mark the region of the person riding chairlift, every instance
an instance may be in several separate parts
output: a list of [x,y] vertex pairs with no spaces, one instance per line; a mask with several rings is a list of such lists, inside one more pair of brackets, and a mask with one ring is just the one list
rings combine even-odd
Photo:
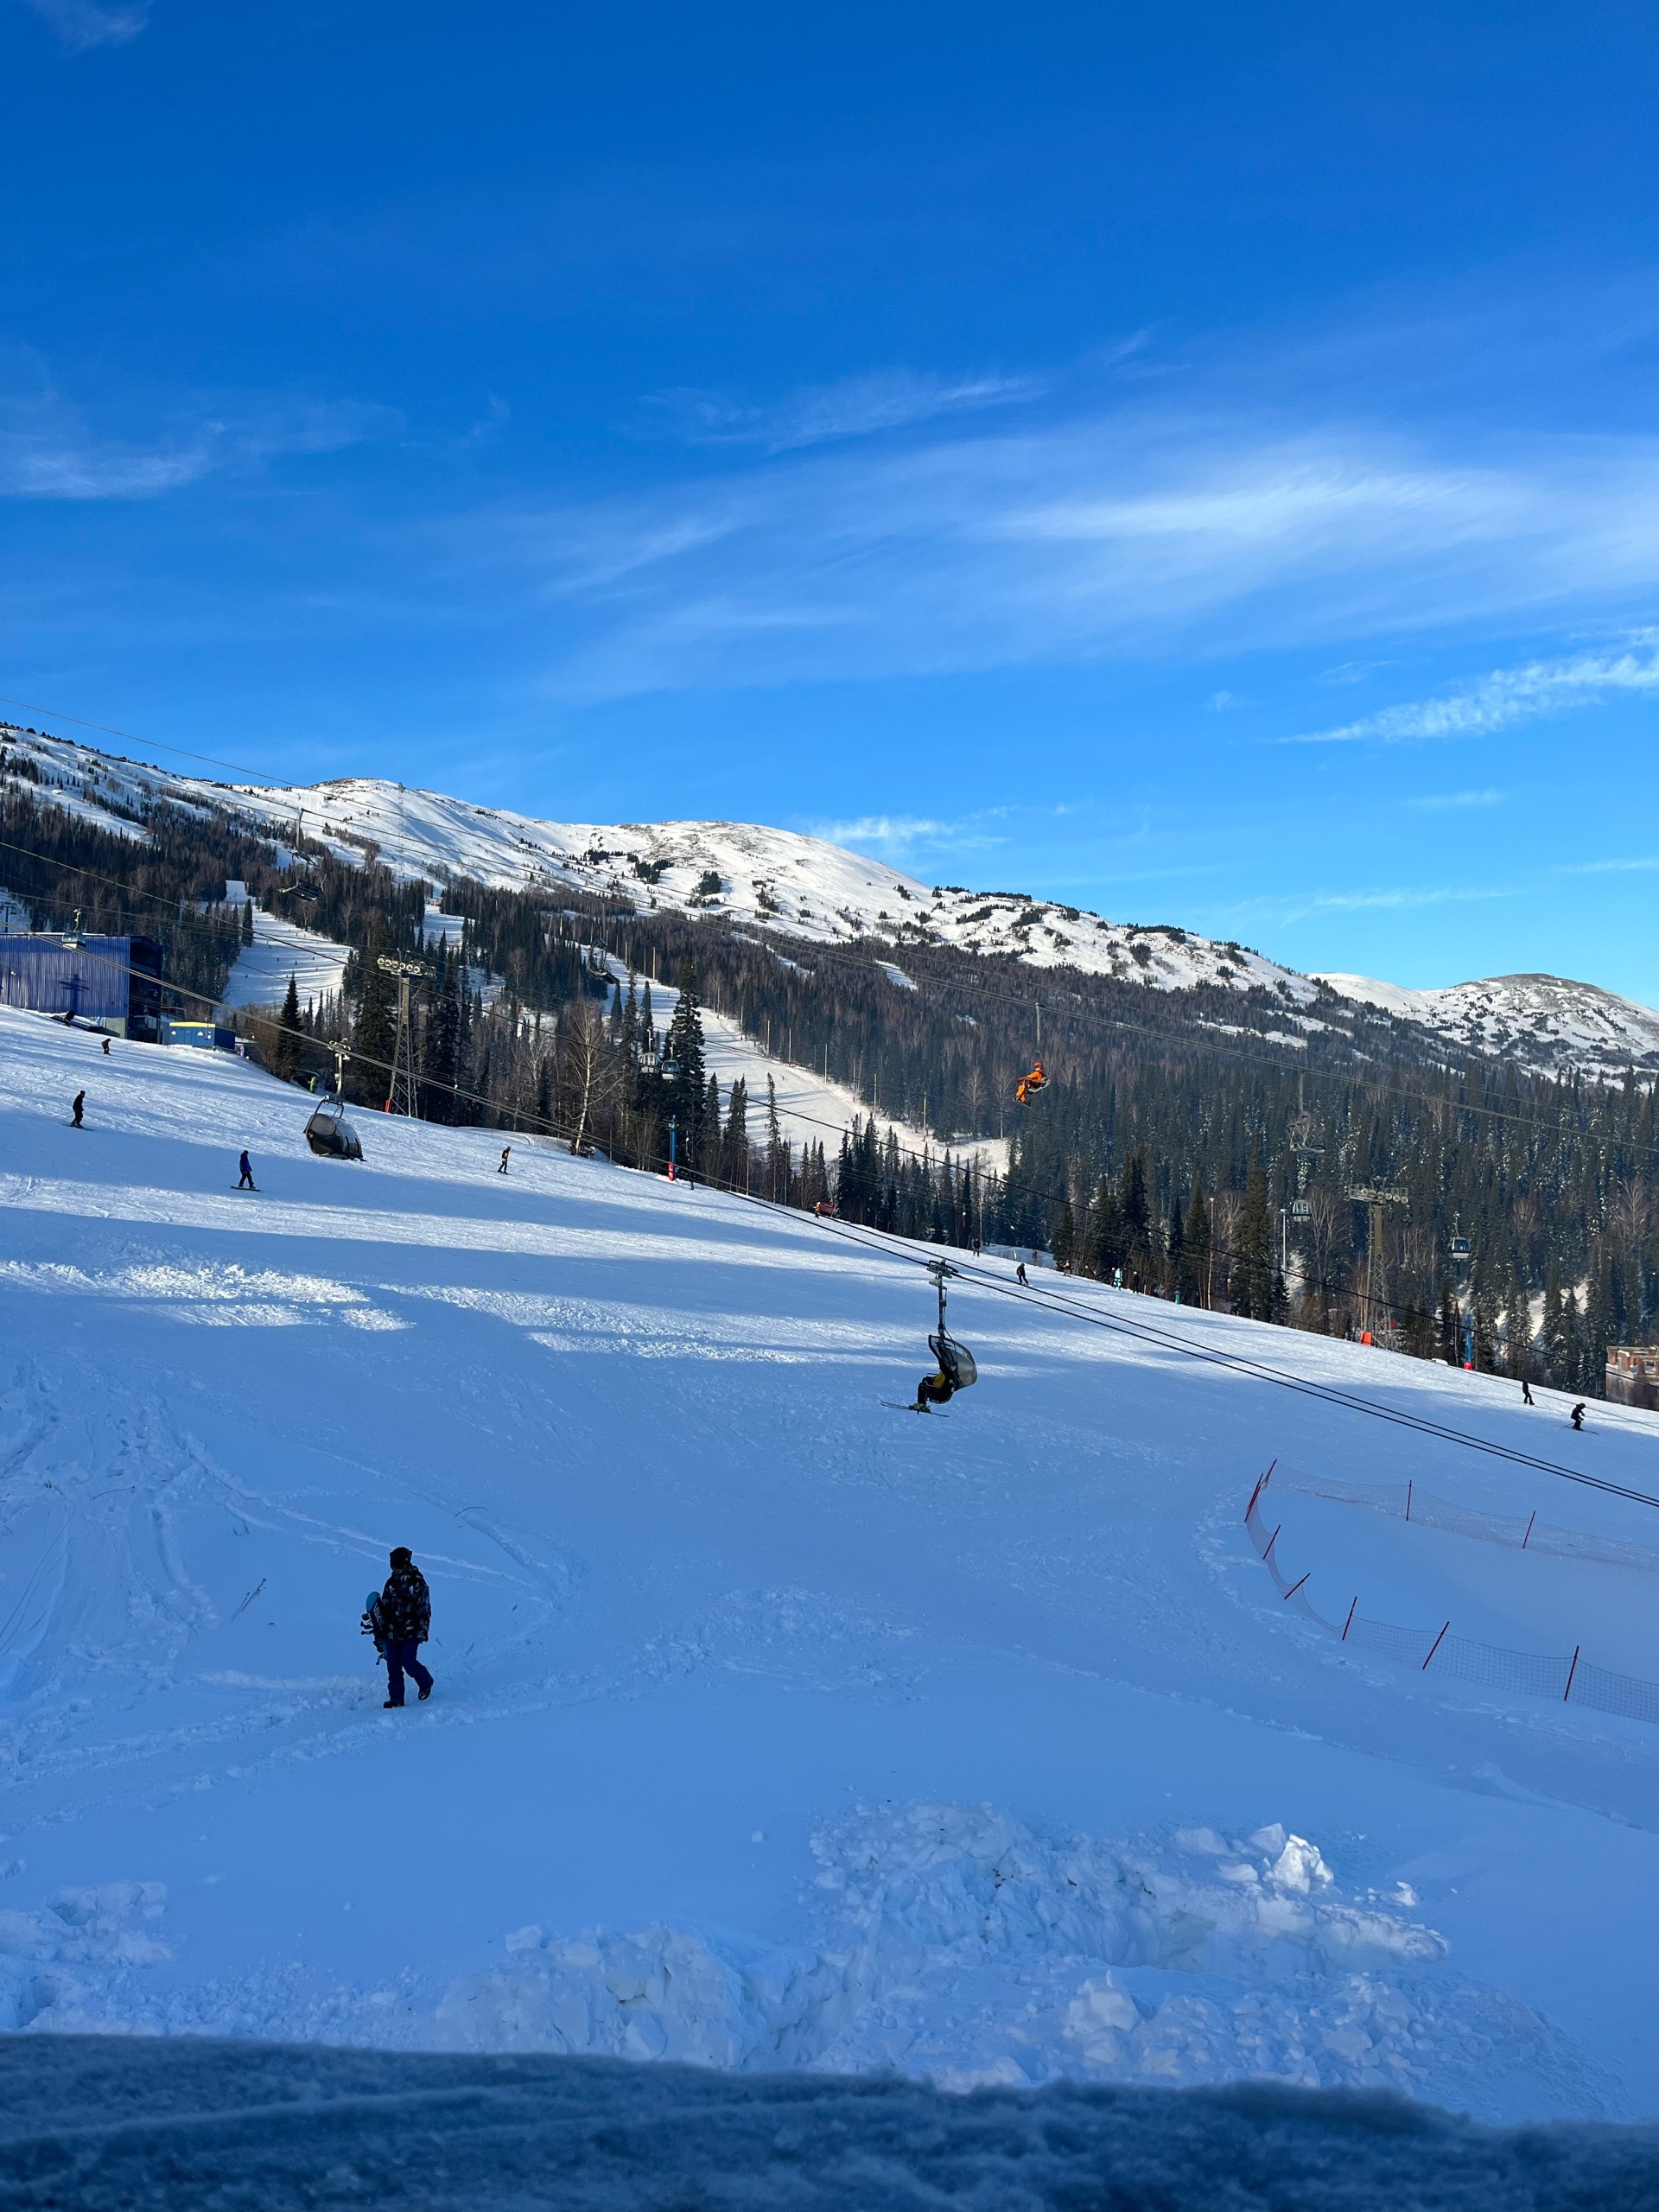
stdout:
[[1042,1060],[1039,1057],[1035,1061],[1031,1070],[1018,1084],[1016,1092],[1017,1101],[1022,1105],[1027,1102],[1028,1096],[1044,1090],[1047,1081]]

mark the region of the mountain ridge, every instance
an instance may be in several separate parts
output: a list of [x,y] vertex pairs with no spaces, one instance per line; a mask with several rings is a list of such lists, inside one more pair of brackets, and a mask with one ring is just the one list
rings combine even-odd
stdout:
[[885,944],[900,958],[907,945],[1012,957],[1032,968],[1067,968],[1171,994],[1203,986],[1276,995],[1299,1031],[1319,1027],[1318,1004],[1325,993],[1411,1024],[1446,1046],[1550,1074],[1659,1072],[1659,1013],[1595,984],[1541,974],[1502,975],[1425,990],[1339,971],[1302,973],[1233,940],[1217,940],[1175,925],[1117,923],[1083,907],[1018,893],[928,884],[888,864],[808,834],[759,824],[700,819],[596,823],[550,820],[378,779],[337,778],[303,786],[219,782],[183,775],[35,730],[0,723],[0,779],[34,784],[38,795],[122,836],[144,835],[138,810],[156,802],[242,813],[280,842],[284,831],[322,843],[345,861],[377,858],[402,880],[463,876],[501,890],[567,889],[642,912],[680,912],[823,944]]

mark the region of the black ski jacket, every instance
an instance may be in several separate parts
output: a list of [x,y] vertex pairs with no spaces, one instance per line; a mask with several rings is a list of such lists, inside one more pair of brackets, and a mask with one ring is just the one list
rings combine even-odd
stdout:
[[431,1608],[429,1589],[420,1570],[412,1565],[393,1570],[385,1584],[379,1601],[380,1633],[387,1641],[423,1643],[429,1638]]

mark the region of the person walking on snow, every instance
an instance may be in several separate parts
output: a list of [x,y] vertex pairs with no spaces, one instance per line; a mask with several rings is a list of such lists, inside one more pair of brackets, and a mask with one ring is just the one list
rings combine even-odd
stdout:
[[1523,1404],[1528,1408],[1533,1407],[1535,1402],[1532,1395],[1528,1380],[1522,1376],[1521,1382],[1523,1396]]
[[508,1161],[511,1147],[503,1147],[501,1154],[498,1173],[505,1176],[509,1173]]
[[72,1111],[72,1126],[77,1128],[83,1127],[83,1116],[86,1091],[82,1090],[77,1093],[73,1102]]
[[390,1553],[391,1573],[382,1590],[378,1605],[382,1648],[387,1670],[389,1693],[384,1709],[401,1708],[405,1704],[404,1675],[410,1675],[416,1683],[420,1702],[428,1700],[434,1688],[433,1677],[417,1656],[417,1648],[429,1635],[431,1605],[429,1588],[422,1572],[414,1565],[410,1548],[397,1547]]
[[257,1190],[253,1179],[249,1153],[245,1149],[241,1152],[239,1160],[240,1179],[237,1189]]

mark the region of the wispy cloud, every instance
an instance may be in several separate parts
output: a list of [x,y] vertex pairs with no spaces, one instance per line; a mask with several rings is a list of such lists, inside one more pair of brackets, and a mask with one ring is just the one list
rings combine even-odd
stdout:
[[[778,454],[736,473],[633,501],[478,518],[477,531],[570,613],[582,640],[549,676],[556,696],[591,699],[676,689],[871,678],[1195,651],[1231,652],[1571,614],[1647,598],[1659,584],[1659,441],[1541,448],[1477,467],[1353,429],[1300,432],[1138,406],[1045,429],[931,436],[891,448]],[[1489,695],[1405,709],[1316,737],[1392,739],[1521,717],[1533,702],[1642,680],[1654,656],[1632,652],[1493,678]]]
[[1427,700],[1403,703],[1332,728],[1278,740],[1286,744],[1394,743],[1477,738],[1548,717],[1600,703],[1612,695],[1659,695],[1659,632],[1636,632],[1623,648],[1532,662],[1514,669],[1497,671],[1475,683]]
[[93,431],[79,410],[53,390],[33,359],[22,356],[26,375],[9,378],[15,389],[0,391],[0,497],[57,500],[115,501],[150,499],[196,482],[218,469],[255,465],[282,455],[330,453],[396,430],[403,420],[394,411],[353,402],[311,403],[245,402],[221,411],[200,411],[148,441],[110,437]]
[[656,395],[654,404],[691,443],[754,446],[772,454],[898,429],[930,419],[1036,398],[1047,390],[1046,381],[1033,376],[988,373],[957,378],[892,369],[803,389],[772,404],[744,404],[718,394],[681,390]]
[[149,0],[137,0],[136,4],[116,7],[94,4],[94,0],[26,0],[26,3],[44,18],[62,44],[73,52],[84,52],[101,45],[124,43],[137,36],[146,27],[149,13]]
[[849,819],[816,822],[808,825],[810,834],[858,851],[873,850],[897,862],[900,856],[927,851],[944,853],[989,849],[1007,842],[1004,836],[986,830],[982,815],[956,822],[926,817],[875,815]]
[[1416,810],[1436,811],[1476,808],[1486,809],[1504,804],[1506,794],[1496,788],[1446,793],[1423,795],[1408,798],[1404,804]]

